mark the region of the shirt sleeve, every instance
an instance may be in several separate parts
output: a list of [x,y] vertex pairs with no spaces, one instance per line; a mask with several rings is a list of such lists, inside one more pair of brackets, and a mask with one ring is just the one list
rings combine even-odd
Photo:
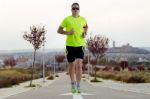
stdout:
[[65,28],[66,26],[66,22],[67,24],[66,19],[67,18],[64,18],[60,25],[61,27]]
[[85,18],[83,18],[84,20],[84,27],[88,26],[87,25],[87,22]]

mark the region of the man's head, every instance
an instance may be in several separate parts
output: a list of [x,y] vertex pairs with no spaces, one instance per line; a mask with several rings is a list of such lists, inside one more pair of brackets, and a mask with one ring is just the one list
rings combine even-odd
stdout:
[[71,6],[71,10],[73,15],[79,15],[79,12],[80,8],[78,3],[73,3]]

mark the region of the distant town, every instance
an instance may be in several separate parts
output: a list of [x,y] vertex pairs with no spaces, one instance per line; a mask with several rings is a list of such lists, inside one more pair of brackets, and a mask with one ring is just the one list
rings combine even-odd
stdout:
[[[148,47],[146,48],[134,47],[128,43],[124,45],[120,46],[122,47],[117,47],[115,46],[115,42],[113,42],[113,47],[108,48],[108,49],[104,58],[108,60],[106,61],[113,61],[118,62],[122,59],[124,59],[128,61],[129,63],[129,65],[133,65],[133,63],[144,63],[147,65],[145,66],[150,66],[150,51]],[[32,66],[33,55],[33,51],[31,50],[20,50],[6,51],[2,50],[4,51],[0,51],[0,68],[2,68],[6,65],[8,61],[12,61],[15,62],[15,68],[27,68]],[[41,67],[41,66],[43,63],[43,58],[44,56],[44,61],[46,66],[51,67],[53,67],[54,64],[58,64],[57,63],[53,61],[55,61],[55,56],[58,55],[64,55],[65,57],[65,49],[45,49],[45,50],[43,55],[43,50],[39,50],[37,53],[36,60],[35,62],[37,66]],[[67,64],[66,58],[65,58],[63,63],[61,63],[65,65],[63,66],[67,66],[64,64]],[[88,53],[88,50],[86,50],[85,55],[86,56],[91,54],[92,53]],[[11,68],[9,67],[4,67],[7,68]],[[103,65],[105,65],[104,63]]]

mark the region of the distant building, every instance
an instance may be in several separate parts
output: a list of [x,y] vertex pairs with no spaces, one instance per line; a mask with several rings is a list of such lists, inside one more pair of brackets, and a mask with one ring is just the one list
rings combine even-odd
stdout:
[[150,60],[148,60],[144,58],[141,58],[141,56],[137,62],[138,65],[144,66],[148,66],[149,68],[150,64]]
[[115,47],[115,41],[113,44],[113,47],[108,49],[107,52],[108,53],[129,53],[142,54],[150,54],[150,52],[144,49],[136,48],[138,47],[132,47],[128,42],[127,44],[120,47]]

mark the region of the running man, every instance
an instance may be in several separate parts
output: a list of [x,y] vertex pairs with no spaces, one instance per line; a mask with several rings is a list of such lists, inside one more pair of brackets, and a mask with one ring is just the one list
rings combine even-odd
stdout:
[[[80,7],[78,3],[74,3],[71,5],[71,9],[72,15],[68,16],[63,20],[58,29],[57,32],[64,35],[67,35],[66,42],[66,48],[67,58],[69,65],[69,72],[71,83],[71,92],[74,93],[81,93],[80,86],[80,82],[82,75],[82,69],[84,54],[84,47],[86,46],[85,37],[87,34],[87,32],[88,26],[85,18],[79,15]],[[74,77],[75,71],[75,65],[76,67],[76,81]]]

